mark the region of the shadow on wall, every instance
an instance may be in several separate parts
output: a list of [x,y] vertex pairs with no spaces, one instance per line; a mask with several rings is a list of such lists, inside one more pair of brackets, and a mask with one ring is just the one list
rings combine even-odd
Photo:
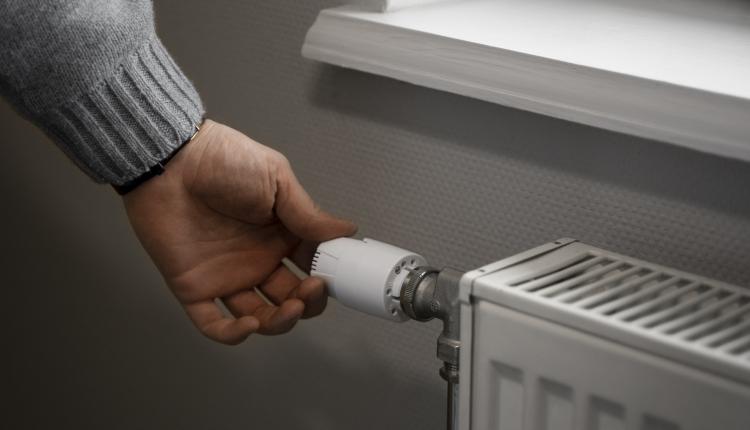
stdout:
[[[401,428],[405,425],[412,429],[438,429],[444,420],[444,385],[437,372],[437,359],[434,366],[434,378],[421,383],[405,380],[409,373],[409,368],[395,368],[374,356],[369,360],[353,353],[351,360],[342,359],[342,351],[334,345],[335,339],[321,339],[319,333],[307,333],[307,337],[295,336],[295,347],[286,354],[277,350],[274,356],[263,354],[262,358],[272,360],[275,368],[285,369],[285,383],[280,383],[278,372],[256,372],[253,376],[252,385],[263,388],[262,393],[254,392],[273,400],[268,403],[290,401],[290,412],[283,417],[283,428],[316,430],[339,429],[370,429]],[[409,408],[403,415],[403,422],[393,423],[394,418],[404,406],[403,399],[410,399]],[[309,387],[299,390],[307,394],[290,393],[290,383]],[[371,348],[364,339],[347,347],[351,348]],[[415,420],[415,412],[431,412]],[[304,358],[292,351],[305,351]],[[377,402],[373,404],[373,393],[377,393]],[[257,364],[262,362],[257,356],[253,358]],[[347,314],[354,311],[344,310]]]
[[388,126],[505,157],[520,159],[551,169],[565,171],[596,181],[600,181],[670,199],[678,199],[694,205],[745,217],[750,216],[750,199],[737,199],[738,191],[750,185],[750,163],[715,156],[680,147],[522,111],[478,100],[413,85],[392,79],[328,65],[320,65],[310,101],[318,107],[383,123]]

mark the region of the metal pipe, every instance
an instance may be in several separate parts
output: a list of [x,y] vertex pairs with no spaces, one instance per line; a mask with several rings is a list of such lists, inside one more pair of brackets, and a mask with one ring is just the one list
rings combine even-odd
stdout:
[[402,290],[401,299],[402,309],[410,318],[421,321],[437,318],[443,321],[443,329],[438,339],[437,346],[437,357],[445,363],[440,370],[441,377],[447,381],[447,398],[446,429],[451,430],[458,430],[458,401],[460,334],[460,324],[459,281],[464,273],[447,267],[441,271],[428,267],[420,267],[411,271],[405,280],[405,285]]
[[[447,379],[447,411],[446,430],[458,430],[458,423],[459,385],[455,380]],[[447,362],[445,366],[449,366]],[[457,367],[455,370],[457,372]]]

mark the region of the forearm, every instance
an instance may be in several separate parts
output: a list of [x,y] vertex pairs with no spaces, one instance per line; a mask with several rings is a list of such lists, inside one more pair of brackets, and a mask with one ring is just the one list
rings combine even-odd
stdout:
[[21,0],[0,0],[0,91],[18,111],[43,129],[73,161],[96,181],[121,184],[141,175],[170,154],[192,135],[204,112],[200,98],[192,85],[172,60],[155,34],[151,0],[128,1],[124,0],[69,0],[65,1]]

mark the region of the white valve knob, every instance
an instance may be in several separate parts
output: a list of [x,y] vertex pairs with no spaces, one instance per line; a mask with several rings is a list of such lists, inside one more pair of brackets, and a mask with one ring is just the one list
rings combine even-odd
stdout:
[[410,251],[371,239],[358,240],[349,238],[339,238],[320,244],[313,259],[311,275],[323,278],[326,282],[329,294],[344,305],[360,311],[394,321],[404,321],[408,319],[401,308],[399,301],[402,285],[410,269],[428,264],[423,257]]

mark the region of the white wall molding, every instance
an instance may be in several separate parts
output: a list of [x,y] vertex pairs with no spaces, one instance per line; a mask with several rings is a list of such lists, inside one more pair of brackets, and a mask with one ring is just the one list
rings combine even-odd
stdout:
[[359,0],[358,4],[362,5],[369,10],[380,12],[391,12],[397,10],[415,6],[423,6],[430,3],[436,3],[448,0]]
[[390,77],[420,85],[603,128],[672,143],[715,154],[750,161],[750,4],[728,0],[711,2],[681,0],[672,2],[675,10],[664,10],[665,2],[659,2],[660,11],[647,0],[628,1],[552,0],[444,0],[435,4],[382,13],[369,12],[358,6],[346,6],[322,11],[306,38],[302,53],[309,58]]

